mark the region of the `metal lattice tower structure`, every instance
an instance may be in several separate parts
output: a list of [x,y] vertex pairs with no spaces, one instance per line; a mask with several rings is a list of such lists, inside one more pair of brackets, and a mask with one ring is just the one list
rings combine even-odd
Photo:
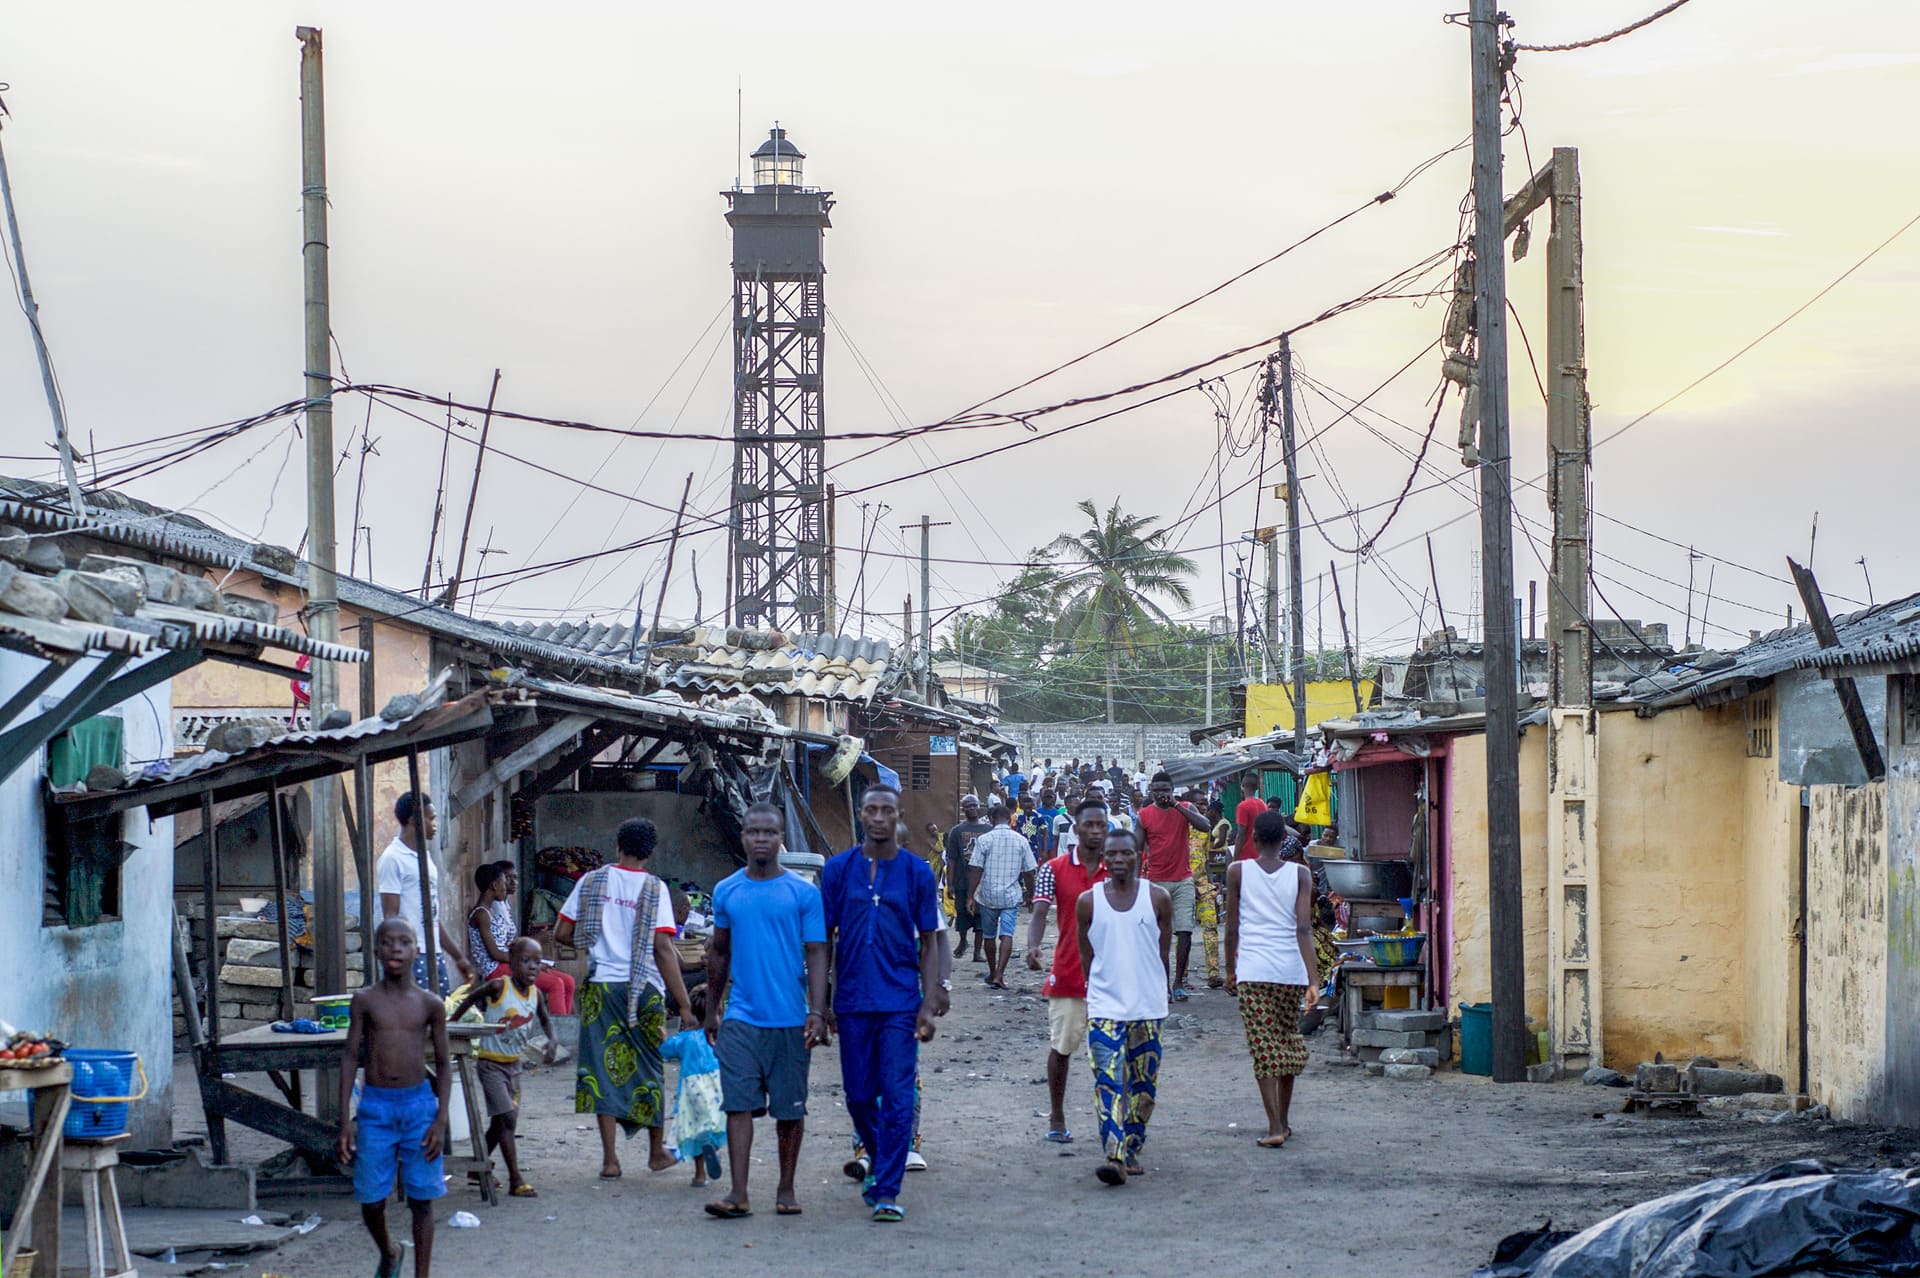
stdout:
[[753,187],[723,192],[733,233],[734,447],[730,545],[733,625],[820,634],[826,630],[829,546],[824,478],[825,441],[822,366],[825,317],[823,244],[832,193],[802,185],[803,155],[777,124],[753,155]]

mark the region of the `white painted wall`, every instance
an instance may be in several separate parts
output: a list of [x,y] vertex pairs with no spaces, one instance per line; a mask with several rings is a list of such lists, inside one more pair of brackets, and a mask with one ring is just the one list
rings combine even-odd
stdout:
[[[139,1052],[151,1087],[145,1101],[133,1107],[131,1129],[136,1147],[165,1146],[171,1139],[172,1055],[171,1004],[172,818],[149,822],[143,809],[127,815],[125,837],[134,846],[123,865],[120,919],[81,929],[42,927],[46,839],[41,791],[45,769],[45,749],[0,783],[0,974],[0,1016],[18,1027],[44,1030],[79,1047],[130,1049]],[[164,683],[119,706],[129,763],[172,757],[170,684]],[[0,700],[15,693],[41,665],[37,658],[0,650]],[[83,675],[75,669],[42,695],[41,704],[70,690]]]

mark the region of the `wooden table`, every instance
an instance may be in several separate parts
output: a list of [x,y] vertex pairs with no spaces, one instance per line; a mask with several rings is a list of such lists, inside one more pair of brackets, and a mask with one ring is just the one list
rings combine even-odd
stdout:
[[36,1255],[31,1273],[35,1278],[58,1278],[60,1267],[60,1219],[63,1185],[60,1167],[63,1128],[69,1109],[73,1066],[63,1062],[52,1067],[35,1070],[18,1070],[0,1065],[0,1092],[23,1091],[34,1093],[32,1144],[24,1190],[0,1262],[0,1274],[11,1273],[16,1256],[30,1240]]
[[1364,992],[1369,989],[1382,989],[1392,987],[1410,988],[1415,1005],[1424,1009],[1431,1005],[1427,990],[1427,966],[1424,960],[1411,965],[1396,967],[1383,967],[1367,962],[1349,962],[1340,964],[1335,970],[1339,975],[1340,1032],[1343,1045],[1349,1044],[1364,1009]]
[[[228,1119],[288,1141],[301,1151],[330,1162],[336,1159],[338,1129],[307,1113],[231,1083],[221,1076],[226,1073],[295,1071],[339,1066],[347,1034],[344,1029],[312,1034],[281,1033],[261,1026],[223,1037],[218,1045],[201,1048],[198,1075],[214,1162],[227,1162],[225,1123]],[[455,1021],[448,1024],[450,1053],[467,1112],[471,1152],[465,1156],[445,1154],[445,1168],[457,1178],[463,1172],[478,1171],[483,1200],[495,1206],[498,1197],[485,1144],[487,1117],[474,1066],[473,1042],[500,1033],[504,1026]]]

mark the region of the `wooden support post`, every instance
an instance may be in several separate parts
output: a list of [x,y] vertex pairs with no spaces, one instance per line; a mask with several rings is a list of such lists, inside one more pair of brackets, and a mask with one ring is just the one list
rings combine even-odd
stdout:
[[[1832,680],[1868,781],[1882,780],[1886,774],[1885,764],[1873,729],[1860,698],[1854,678],[1837,674]],[[1806,610],[1810,627],[1822,648],[1839,647],[1840,641],[1813,572],[1790,558],[1787,562]]]
[[270,848],[273,865],[279,948],[279,965],[282,978],[280,1012],[282,1019],[292,1019],[293,987],[292,936],[288,915],[286,863],[281,797],[277,782],[270,780],[268,792]]
[[360,886],[358,895],[363,977],[363,985],[371,985],[377,977],[374,956],[373,933],[380,919],[372,843],[372,789],[371,768],[362,754],[355,761],[355,800],[357,811],[355,853]]
[[413,817],[418,845],[416,850],[422,913],[421,933],[423,938],[421,947],[427,990],[438,997],[438,922],[434,908],[435,868],[432,861],[426,833],[425,808],[428,798],[420,783],[419,749],[417,745],[409,745],[406,756]]

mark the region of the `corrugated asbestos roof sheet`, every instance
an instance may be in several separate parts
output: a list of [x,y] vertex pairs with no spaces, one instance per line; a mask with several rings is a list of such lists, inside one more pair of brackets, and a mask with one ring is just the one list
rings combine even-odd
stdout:
[[1796,668],[1834,670],[1865,665],[1908,661],[1920,656],[1920,608],[1909,608],[1892,618],[1890,625],[1876,633],[1862,636],[1851,636],[1845,631],[1840,632],[1841,646],[1829,649],[1819,649],[1800,658]]
[[[1764,682],[1784,672],[1818,663],[1823,653],[1808,624],[1777,630],[1753,643],[1729,653],[1702,655],[1691,667],[1671,670],[1668,677],[1678,681],[1660,691],[1643,691],[1636,683],[1627,685],[1629,697],[1658,709],[1689,703],[1706,704],[1741,696],[1746,685]],[[1887,642],[1915,633],[1915,623],[1920,620],[1920,595],[1911,595],[1834,618],[1835,631],[1842,644],[1835,652]]]
[[[758,692],[867,703],[889,682],[891,648],[886,640],[840,636],[780,636],[776,633],[700,627],[657,642],[648,672],[664,686],[702,692]],[[111,491],[87,494],[96,511],[84,519],[44,503],[59,499],[60,490],[43,483],[0,477],[0,523],[18,524],[31,532],[69,532],[211,566],[244,568],[269,579],[305,587],[307,565],[302,560],[286,571],[283,552],[257,546],[214,529],[197,520]],[[633,628],[623,623],[564,621],[495,623],[423,603],[414,596],[342,574],[337,581],[341,604],[376,615],[390,617],[510,661],[533,664],[574,676],[591,673],[634,683],[641,673],[628,657]]]

